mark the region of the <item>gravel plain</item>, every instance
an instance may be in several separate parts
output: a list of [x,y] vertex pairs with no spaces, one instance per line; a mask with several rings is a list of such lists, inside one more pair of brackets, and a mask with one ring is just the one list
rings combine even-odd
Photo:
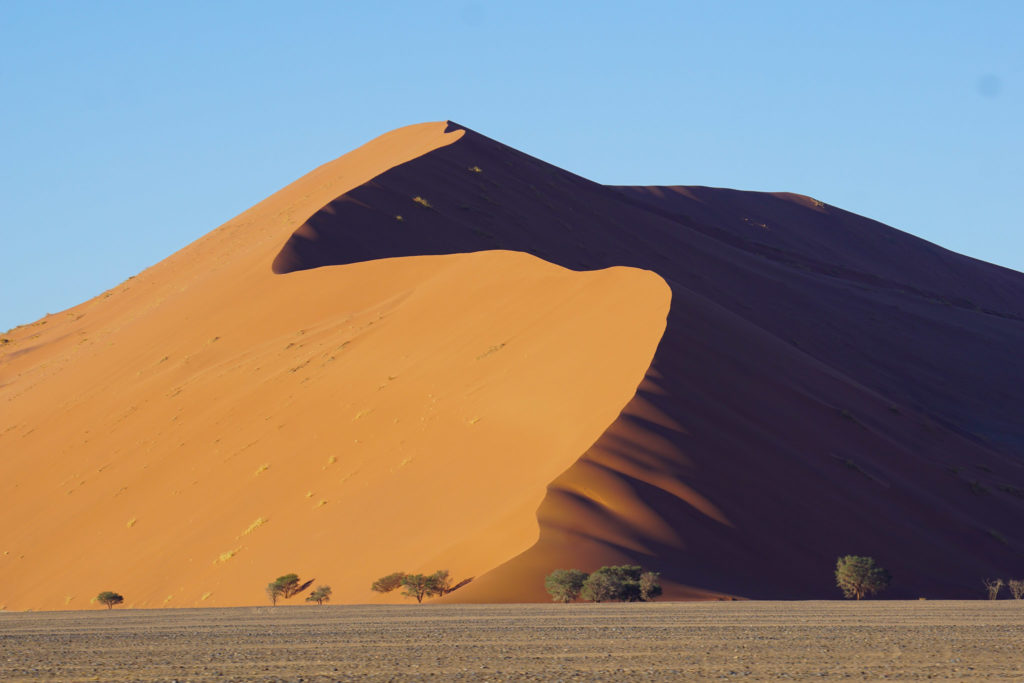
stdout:
[[127,610],[0,614],[0,681],[133,681],[610,681],[631,680],[672,681],[708,678],[739,680],[905,679],[975,679],[1024,681],[1024,601],[735,602],[620,604],[424,606],[293,606],[210,609]]

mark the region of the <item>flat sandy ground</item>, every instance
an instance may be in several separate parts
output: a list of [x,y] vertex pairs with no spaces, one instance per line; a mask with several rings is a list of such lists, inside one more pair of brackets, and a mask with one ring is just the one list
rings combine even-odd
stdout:
[[887,678],[917,679],[934,678],[1024,680],[1024,601],[768,602],[544,605],[259,607],[218,609],[127,610],[0,614],[0,680],[121,680],[200,681],[262,680],[311,681],[346,680],[684,680],[698,678],[756,679]]

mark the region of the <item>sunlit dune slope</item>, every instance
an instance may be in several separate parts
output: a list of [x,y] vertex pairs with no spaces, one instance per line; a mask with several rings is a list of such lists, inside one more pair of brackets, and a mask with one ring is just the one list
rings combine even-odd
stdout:
[[389,571],[443,568],[475,580],[444,601],[547,601],[542,578],[553,569],[630,562],[661,572],[670,599],[835,597],[831,571],[838,554],[872,554],[896,576],[889,597],[976,597],[985,576],[1015,576],[1024,550],[1024,275],[970,259],[807,197],[691,187],[601,187],[450,122],[401,128],[321,168],[102,298],[10,333],[0,355],[0,495],[25,523],[0,531],[0,602],[11,608],[79,606],[103,587],[121,589],[134,605],[252,604],[272,577],[291,570],[332,584],[338,602],[373,601],[368,581]]
[[[230,224],[98,300],[9,333],[3,359],[0,495],[11,523],[0,530],[0,604],[9,609],[83,608],[102,589],[116,589],[135,607],[260,604],[267,581],[291,570],[333,586],[335,602],[367,602],[371,580],[395,570],[425,571],[447,566],[457,578],[477,576],[530,546],[538,536],[535,513],[549,483],[595,441],[634,393],[664,328],[670,291],[655,274],[625,267],[578,274],[526,254],[503,251],[384,260],[275,276],[269,264],[294,226],[281,219],[276,244],[269,224],[303,202],[314,173],[253,210],[271,216]],[[342,192],[346,168],[317,171]],[[449,142],[442,126],[427,131],[436,143]]]

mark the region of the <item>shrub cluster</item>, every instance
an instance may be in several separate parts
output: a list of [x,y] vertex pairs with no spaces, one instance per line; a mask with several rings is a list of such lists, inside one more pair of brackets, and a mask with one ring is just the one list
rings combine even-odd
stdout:
[[442,596],[460,588],[472,581],[472,577],[453,585],[450,578],[449,570],[443,569],[429,575],[419,574],[409,574],[402,572],[396,572],[383,577],[373,582],[371,589],[376,592],[383,593],[388,593],[400,587],[404,587],[403,595],[414,598],[420,603],[426,597],[437,597]]
[[273,605],[276,605],[278,599],[282,598],[286,599],[294,596],[306,590],[312,584],[315,579],[311,579],[303,583],[300,579],[297,574],[292,573],[280,576],[269,584],[266,589],[267,594],[271,599]]
[[315,602],[319,605],[323,605],[324,602],[329,602],[332,591],[331,587],[328,585],[322,585],[315,588],[306,599],[307,602]]
[[560,569],[553,572],[545,578],[545,587],[553,601],[567,603],[581,597],[585,600],[596,602],[619,601],[624,602],[649,601],[662,594],[658,573],[643,570],[640,566],[632,565],[605,566],[589,574],[577,569]]

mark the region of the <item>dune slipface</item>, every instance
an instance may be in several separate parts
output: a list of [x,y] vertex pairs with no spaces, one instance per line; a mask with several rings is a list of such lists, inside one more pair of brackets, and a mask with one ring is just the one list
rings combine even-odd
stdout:
[[1024,275],[970,259],[807,197],[702,188],[600,186],[447,121],[396,130],[313,172],[163,262],[91,302],[7,333],[0,351],[0,494],[17,524],[0,529],[0,602],[8,609],[83,608],[100,589],[116,588],[135,606],[258,604],[266,581],[289,570],[334,586],[335,602],[371,602],[370,581],[393,570],[427,571],[442,567],[475,580],[445,601],[547,601],[542,578],[554,568],[634,562],[662,572],[668,598],[834,598],[831,570],[838,554],[871,554],[895,574],[889,597],[976,597],[985,576],[1011,576],[1019,566],[1024,515]]

